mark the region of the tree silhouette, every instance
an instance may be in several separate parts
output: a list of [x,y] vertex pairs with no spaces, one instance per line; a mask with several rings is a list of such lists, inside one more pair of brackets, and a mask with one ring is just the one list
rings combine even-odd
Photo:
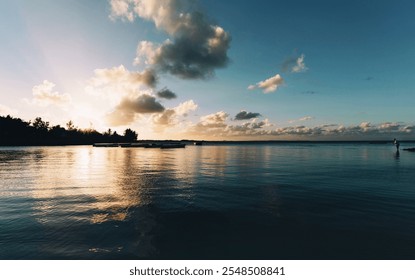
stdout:
[[67,123],[66,124],[67,130],[72,131],[70,130],[75,130],[76,128],[71,120]]
[[42,131],[47,131],[49,127],[49,122],[46,122],[41,119],[41,117],[38,117],[33,121],[32,126],[36,129]]
[[128,128],[127,128],[124,133],[124,136],[125,140],[129,142],[133,142],[137,140],[138,134],[134,131]]
[[14,118],[9,115],[5,117],[0,116],[0,146],[9,145],[90,145],[96,143],[118,143],[133,142],[137,140],[137,133],[129,128],[125,131],[123,136],[110,129],[106,132],[102,134],[92,128],[86,129],[78,129],[70,120],[66,125],[67,130],[59,125],[51,127],[48,121],[44,121],[39,117],[35,118],[33,122],[28,122],[24,121],[19,118]]

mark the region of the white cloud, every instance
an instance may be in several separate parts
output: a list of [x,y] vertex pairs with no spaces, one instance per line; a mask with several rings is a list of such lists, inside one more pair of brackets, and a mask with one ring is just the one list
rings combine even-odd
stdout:
[[131,72],[122,65],[118,66],[118,67],[98,69],[94,70],[95,76],[88,81],[88,85],[95,87],[99,87],[111,85],[122,85],[131,88],[136,88],[141,86],[154,87],[157,81],[157,77],[155,76],[154,72],[150,70],[146,70],[142,72]]
[[184,102],[173,108],[167,109],[163,112],[154,116],[153,118],[153,122],[156,127],[156,131],[160,131],[164,130],[168,125],[169,128],[173,128],[179,124],[179,117],[185,117],[191,112],[196,110],[198,106],[193,100],[189,100],[185,102]]
[[302,117],[298,119],[293,120],[289,120],[288,123],[302,122],[312,120],[315,118],[311,116],[305,116],[303,117]]
[[257,119],[253,119],[240,125],[235,125],[227,123],[228,119],[228,114],[224,112],[219,112],[202,117],[198,123],[189,127],[187,131],[189,135],[198,136],[199,138],[223,140],[224,139],[278,139],[337,140],[363,140],[392,139],[395,137],[403,139],[412,139],[415,135],[415,125],[388,122],[375,125],[367,122],[363,122],[358,125],[347,126],[335,124],[327,124],[311,127],[301,125],[284,127],[270,128],[275,126],[266,119],[261,121]]
[[262,89],[264,93],[270,93],[276,91],[279,86],[285,83],[282,77],[278,74],[276,74],[276,75],[267,79],[263,81],[258,82],[256,85],[252,85],[248,86],[248,89],[251,90],[258,88]]
[[302,54],[298,57],[291,57],[287,59],[283,62],[282,67],[283,72],[299,73],[307,71],[308,69],[305,64],[305,56],[306,55]]
[[198,106],[193,100],[189,100],[180,104],[176,107],[174,109],[177,115],[183,116],[187,116],[187,114],[193,111],[197,110]]
[[152,88],[157,84],[157,78],[152,70],[147,70],[140,72],[130,71],[122,65],[117,67],[98,69],[94,70],[94,76],[88,80],[85,88],[85,92],[92,96],[98,97],[103,100],[107,100],[105,106],[117,106],[124,98],[134,98],[138,95],[143,94],[152,94],[153,92]]
[[146,0],[142,1],[134,1],[134,6],[133,11],[139,16],[147,20],[153,21],[158,29],[164,30],[171,35],[175,34],[177,31],[179,29],[188,22],[190,15],[189,13],[184,13],[180,11],[183,6],[191,5],[190,4],[191,1],[175,0]]
[[306,116],[301,118],[300,117],[299,121],[306,121],[314,119],[314,117],[310,116]]
[[161,50],[159,45],[152,43],[154,42],[144,41],[140,41],[138,45],[136,51],[136,57],[134,60],[134,65],[138,65],[142,63],[146,64],[147,65],[151,65],[156,64],[156,57],[160,55]]
[[118,17],[124,18],[131,22],[134,20],[134,13],[132,10],[132,5],[134,1],[132,0],[110,0],[111,12],[110,19],[114,20]]
[[247,137],[252,136],[267,135],[268,131],[264,129],[273,125],[267,119],[260,121],[256,118],[252,119],[249,121],[239,125],[233,125],[228,123],[229,114],[223,111],[221,111],[216,113],[207,115],[200,118],[199,122],[188,127],[187,132],[190,135],[195,136],[199,138],[214,139],[224,139],[238,137]]
[[226,131],[230,137],[235,136],[254,136],[265,135],[269,132],[263,128],[272,126],[268,119],[266,119],[262,121],[258,121],[258,119],[252,119],[250,122],[246,122],[241,125],[229,125],[227,126]]
[[296,59],[296,64],[292,67],[291,72],[296,73],[304,72],[308,70],[304,62],[305,56],[303,53],[301,56]]
[[374,125],[368,122],[363,122],[358,125],[347,126],[334,124],[315,126],[317,127],[295,126],[278,128],[270,132],[270,135],[279,136],[302,136],[326,138],[345,139],[361,140],[396,137],[400,136],[401,137],[410,136],[415,134],[415,126],[411,125],[390,122]]
[[70,104],[72,99],[70,95],[66,93],[61,94],[57,91],[53,91],[56,85],[50,81],[44,80],[42,84],[34,86],[32,89],[32,93],[33,97],[31,100],[24,99],[28,104],[45,107],[52,105],[64,107]]
[[226,127],[226,126],[225,122],[229,115],[230,114],[223,112],[225,111],[221,111],[216,113],[204,116],[200,118],[200,122],[199,124],[204,127],[215,127],[213,128],[222,127]]

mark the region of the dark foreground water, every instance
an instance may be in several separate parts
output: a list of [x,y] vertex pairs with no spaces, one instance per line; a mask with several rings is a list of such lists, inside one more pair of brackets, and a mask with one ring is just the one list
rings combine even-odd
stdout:
[[0,259],[415,259],[415,153],[402,151],[397,156],[392,145],[349,144],[286,144],[195,146],[170,150],[131,148],[57,147],[0,147]]

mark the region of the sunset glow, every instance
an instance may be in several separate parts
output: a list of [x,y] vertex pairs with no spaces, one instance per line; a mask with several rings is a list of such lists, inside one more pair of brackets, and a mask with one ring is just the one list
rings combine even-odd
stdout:
[[378,140],[398,138],[402,140],[415,139],[413,68],[415,58],[414,37],[409,35],[415,28],[415,23],[412,19],[415,5],[407,1],[339,1],[283,1],[233,1],[181,0],[35,1],[18,0],[2,2],[0,32],[3,42],[0,46],[0,116],[11,115],[28,121],[40,116],[54,125],[64,126],[70,119],[78,127],[123,132],[127,127],[137,131],[139,139],[269,140]]

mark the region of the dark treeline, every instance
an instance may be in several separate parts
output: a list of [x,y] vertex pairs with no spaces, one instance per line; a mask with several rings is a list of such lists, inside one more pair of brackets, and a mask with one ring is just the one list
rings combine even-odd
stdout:
[[110,129],[105,133],[101,133],[93,129],[77,129],[71,120],[66,124],[66,128],[59,126],[61,125],[50,126],[49,122],[43,120],[39,117],[32,121],[27,122],[19,118],[14,118],[9,115],[5,117],[0,116],[0,145],[4,146],[29,145],[84,145],[96,143],[112,143],[133,142],[137,140],[137,133],[130,129],[125,129],[123,136],[114,131],[113,133]]

